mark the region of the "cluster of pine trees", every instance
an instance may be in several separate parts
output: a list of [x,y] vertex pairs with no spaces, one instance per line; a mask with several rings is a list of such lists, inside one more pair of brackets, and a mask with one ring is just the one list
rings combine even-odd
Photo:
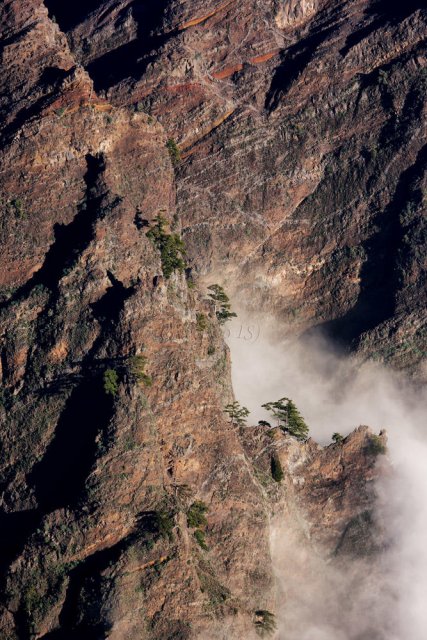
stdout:
[[[277,424],[283,431],[301,440],[305,440],[308,436],[309,428],[301,415],[294,402],[290,398],[284,397],[276,401],[263,404],[262,407],[271,413]],[[224,410],[229,416],[231,423],[235,426],[243,426],[246,424],[249,411],[246,407],[242,407],[237,401],[227,405]],[[261,421],[258,423],[262,426],[272,427],[267,421]]]

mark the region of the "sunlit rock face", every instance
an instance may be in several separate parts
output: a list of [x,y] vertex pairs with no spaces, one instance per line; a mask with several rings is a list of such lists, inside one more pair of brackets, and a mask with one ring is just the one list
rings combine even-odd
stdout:
[[[372,486],[379,472],[368,447],[370,432],[360,429],[340,447],[322,449],[312,441],[302,443],[279,432],[271,437],[258,429],[242,433],[228,420],[223,407],[233,400],[229,354],[212,304],[197,277],[225,282],[231,293],[242,290],[248,303],[294,321],[293,331],[337,320],[335,331],[343,341],[383,357],[386,340],[392,362],[412,369],[420,362],[425,309],[423,236],[425,8],[414,1],[395,11],[383,3],[351,2],[220,2],[207,8],[205,1],[144,3],[129,1],[6,0],[0,7],[1,56],[0,77],[0,239],[0,364],[1,398],[0,497],[1,579],[0,635],[8,640],[32,638],[193,639],[256,640],[264,611],[277,612],[278,600],[271,541],[279,523],[300,522],[306,553],[356,555],[378,552],[371,535],[375,525],[361,517],[375,507]],[[189,269],[165,277],[161,253],[145,233],[160,213],[169,234],[183,235]],[[200,501],[206,505],[206,520],[193,527],[188,512]],[[271,455],[280,458],[286,477],[280,485],[272,477]],[[176,139],[181,155],[172,159],[166,145]]]
[[404,3],[363,0],[236,2],[164,1],[151,10],[130,2],[95,2],[86,13],[82,8],[65,9],[57,0],[47,2],[65,32],[76,59],[86,67],[98,92],[116,105],[142,109],[162,123],[168,135],[177,139],[183,154],[177,177],[177,205],[192,266],[207,278],[221,278],[231,292],[242,291],[249,307],[271,311],[298,333],[316,326],[347,347],[425,377],[423,367],[426,318],[424,246],[425,240],[425,106],[427,10],[421,0]]
[[311,18],[316,11],[320,2],[317,0],[285,0],[280,3],[280,7],[276,16],[276,22],[279,28],[284,29],[298,26],[303,22]]

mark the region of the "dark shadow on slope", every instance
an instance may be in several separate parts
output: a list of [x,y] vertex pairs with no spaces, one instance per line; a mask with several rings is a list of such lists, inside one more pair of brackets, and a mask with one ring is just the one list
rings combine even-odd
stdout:
[[43,636],[43,640],[91,640],[104,639],[111,626],[105,618],[104,604],[111,589],[110,578],[102,575],[109,566],[117,564],[122,554],[126,552],[129,547],[139,541],[143,542],[159,537],[160,533],[157,525],[155,512],[143,512],[139,517],[135,531],[112,547],[97,552],[85,560],[69,573],[70,581],[67,591],[66,599],[59,618],[60,628]]
[[52,511],[65,505],[74,506],[77,502],[95,458],[96,450],[95,440],[97,433],[106,429],[111,418],[113,410],[113,397],[105,394],[100,377],[84,380],[71,394],[56,428],[54,437],[41,461],[35,466],[29,477],[29,483],[33,488],[40,508],[44,512]]
[[76,506],[84,488],[85,481],[96,457],[97,445],[95,441],[99,433],[106,434],[114,411],[114,397],[105,393],[101,374],[108,368],[114,366],[120,370],[123,366],[122,360],[103,360],[95,359],[99,347],[105,340],[114,335],[114,328],[118,321],[126,300],[135,292],[133,287],[127,288],[110,273],[108,273],[112,285],[98,302],[93,306],[95,315],[102,327],[102,331],[82,364],[85,375],[79,379],[78,385],[73,389],[56,427],[54,438],[42,459],[34,468],[29,477],[30,483],[33,487],[39,506],[44,513],[65,506]]
[[59,278],[65,270],[72,267],[78,257],[89,244],[93,238],[93,224],[99,216],[102,196],[97,196],[91,192],[97,185],[99,176],[105,169],[103,157],[95,157],[88,155],[86,159],[88,168],[85,178],[87,197],[86,202],[73,220],[69,225],[55,224],[55,241],[47,253],[43,266],[36,274],[37,283],[52,289],[56,286]]
[[59,618],[60,628],[44,636],[43,640],[103,640],[112,626],[106,621],[102,611],[103,595],[108,588],[108,578],[103,578],[101,574],[111,564],[116,564],[122,554],[130,544],[131,539],[127,538],[112,547],[98,552],[88,558],[70,573],[70,582],[67,590],[66,599]]
[[[98,429],[103,428],[110,418],[112,402],[103,391],[101,382],[93,376],[88,380],[79,378],[79,385],[72,392],[57,428],[54,439],[48,448],[46,455],[33,470],[30,479],[39,502],[38,509],[17,513],[0,513],[1,566],[6,567],[19,552],[30,534],[35,530],[44,512],[72,503],[76,499],[93,460],[94,440]],[[49,310],[56,294],[57,283],[65,268],[71,265],[79,254],[89,243],[93,236],[93,222],[99,214],[98,208],[99,199],[96,195],[99,177],[104,168],[103,159],[87,156],[88,169],[85,178],[87,188],[86,204],[69,225],[57,225],[55,229],[55,241],[47,253],[42,268],[6,302],[1,306],[5,307],[27,296],[35,286],[42,285],[51,289],[51,299],[45,309]]]
[[[134,538],[133,534],[110,548],[99,551],[88,557],[69,573],[70,581],[67,589],[66,598],[59,618],[60,628],[42,636],[43,640],[103,640],[112,626],[103,619],[102,604],[102,595],[108,587],[108,579],[103,579],[101,574],[111,564],[115,564]],[[17,617],[23,632],[31,625],[25,612],[20,610]]]
[[41,518],[41,512],[38,510],[28,510],[11,513],[0,512],[0,546],[1,550],[0,559],[0,574],[2,574],[19,551],[24,544],[30,531],[34,530],[38,525]]
[[49,87],[53,86],[56,87],[60,87],[64,80],[69,76],[75,72],[75,66],[68,70],[57,67],[46,67],[43,72],[40,78],[39,83],[45,86]]
[[405,206],[411,199],[413,185],[427,168],[427,144],[419,152],[415,163],[402,174],[393,198],[384,211],[378,213],[372,224],[379,230],[365,244],[366,260],[361,272],[361,285],[360,292],[356,305],[344,316],[326,323],[316,328],[324,333],[334,341],[346,347],[354,345],[357,340],[362,334],[371,330],[391,317],[395,310],[396,295],[399,288],[400,275],[398,269],[399,253],[404,233],[400,220],[400,216]]
[[378,29],[382,28],[386,24],[396,25],[418,9],[425,8],[425,0],[408,0],[406,3],[401,0],[374,0],[366,9],[363,21],[363,26],[353,31],[347,38],[344,47],[340,50],[340,54],[345,57],[349,51],[363,40],[368,37]]
[[316,56],[317,50],[328,38],[329,36],[337,30],[336,25],[311,33],[307,37],[288,48],[283,52],[281,64],[277,68],[275,72],[269,89],[266,96],[265,107],[268,111],[272,111],[276,109],[281,98],[290,88],[304,70]]
[[[62,84],[64,79],[72,75],[75,71],[74,67],[68,70],[65,70],[54,67],[47,67],[42,74],[39,81],[39,86],[43,91],[43,95],[30,105],[17,111],[12,121],[2,128],[1,133],[1,146],[6,146],[12,141],[15,135],[25,124],[29,124],[34,119],[38,119],[41,112],[45,109],[60,95]],[[8,109],[8,103],[6,103],[5,109]],[[0,129],[2,124],[0,122]]]
[[166,35],[151,36],[144,38],[138,36],[138,39],[107,53],[101,57],[96,59],[87,66],[87,70],[94,83],[95,91],[104,91],[113,86],[126,79],[132,79],[137,80],[143,76],[146,70],[148,65],[156,59],[159,50],[174,34],[172,32]]
[[163,32],[163,19],[169,3],[168,0],[158,0],[157,3],[144,2],[146,3],[137,2],[132,5],[132,12],[138,26],[136,39],[116,49],[111,51],[96,59],[87,66],[88,72],[94,82],[95,90],[100,91],[105,90],[125,79],[129,78],[137,80],[143,76],[149,64],[155,60],[160,50],[170,39],[176,35],[177,30],[173,30],[166,33]]
[[108,288],[106,292],[102,298],[92,305],[92,308],[94,316],[102,325],[114,325],[119,319],[120,314],[124,307],[125,301],[133,295],[135,291],[135,287],[125,287],[122,282],[115,278],[111,272],[107,272],[107,274],[112,286]]
[[2,55],[5,49],[11,45],[18,42],[23,40],[35,27],[35,22],[33,22],[24,27],[20,30],[12,32],[13,33],[9,37],[3,38],[0,42],[0,55]]
[[[87,70],[94,82],[96,91],[105,90],[127,78],[139,79],[144,73],[149,63],[155,59],[160,48],[172,37],[176,34],[177,29],[164,34],[164,17],[170,3],[169,0],[136,0],[124,9],[122,13],[131,11],[132,16],[137,25],[137,35],[134,40],[104,54],[87,65]],[[67,32],[86,19],[88,15],[103,5],[102,0],[81,0],[71,3],[65,3],[61,0],[46,0],[50,15],[55,17],[63,31]]]
[[48,10],[50,17],[56,19],[62,31],[67,31],[83,21],[88,16],[105,2],[105,0],[73,0],[72,2],[61,0],[44,0],[44,3]]
[[81,253],[89,244],[93,238],[93,226],[96,220],[102,216],[101,203],[104,194],[98,195],[99,179],[105,168],[103,156],[97,157],[89,155],[85,158],[87,162],[87,172],[84,178],[86,185],[86,197],[84,203],[72,221],[68,224],[55,224],[54,229],[55,240],[46,254],[42,267],[33,275],[31,279],[17,290],[12,297],[0,305],[0,309],[8,306],[26,297],[35,286],[42,285],[48,288],[52,291],[56,290],[58,283],[65,270],[71,268]]

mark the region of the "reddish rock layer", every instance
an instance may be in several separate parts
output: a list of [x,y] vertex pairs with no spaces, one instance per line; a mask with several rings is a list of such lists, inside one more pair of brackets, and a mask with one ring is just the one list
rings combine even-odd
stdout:
[[[185,158],[178,175],[178,206],[193,264],[202,274],[223,279],[229,289],[255,307],[270,310],[297,331],[318,326],[339,341],[402,368],[417,370],[425,359],[425,174],[426,154],[425,103],[427,14],[423,2],[414,0],[404,4],[379,0],[303,2],[216,2],[207,8],[206,3],[169,1],[150,11],[132,2],[120,3],[120,20],[116,3],[95,3],[92,13],[63,21],[74,54],[88,69],[97,86],[115,105],[139,105],[161,121],[169,135],[177,138]],[[58,3],[51,0],[52,10],[62,19]]]
[[[399,304],[382,320],[415,340],[422,333],[420,189],[423,163],[422,98],[419,81],[423,58],[424,12],[412,6],[398,21],[363,12],[365,3],[244,3],[162,2],[151,12],[137,1],[74,3],[8,0],[0,6],[1,63],[0,283],[1,475],[1,636],[7,638],[216,638],[256,638],[255,610],[274,610],[274,585],[269,545],[271,508],[297,513],[309,533],[307,544],[320,545],[325,555],[337,548],[366,553],[368,542],[346,533],[373,504],[374,460],[364,447],[370,435],[360,430],[342,446],[325,449],[277,434],[273,439],[256,429],[240,434],[225,420],[223,408],[232,398],[229,356],[212,306],[185,272],[163,277],[160,253],[146,236],[147,225],[161,212],[170,232],[179,234],[182,226],[193,270],[240,284],[253,301],[286,317],[292,300],[299,326],[312,326],[322,307],[324,320],[342,316],[365,291],[358,278],[382,248],[380,275],[367,274],[368,294],[392,295],[379,288],[379,278],[405,259],[408,265],[392,292]],[[203,500],[209,510],[197,533],[186,517],[192,503]],[[395,202],[415,203],[405,210],[408,237],[396,235]],[[165,144],[174,135],[183,149],[181,167],[175,170]],[[280,488],[271,477],[271,455],[278,453],[287,476]],[[362,29],[371,59],[354,40]],[[353,43],[338,65],[337,50]],[[373,143],[380,139],[382,146],[375,156]],[[404,251],[415,233],[420,240]]]

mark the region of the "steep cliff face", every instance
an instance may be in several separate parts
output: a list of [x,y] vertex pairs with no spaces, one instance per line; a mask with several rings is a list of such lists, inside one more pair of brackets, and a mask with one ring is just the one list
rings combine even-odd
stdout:
[[[362,3],[359,20],[374,61],[351,62],[358,67],[381,64],[380,32],[397,49],[399,76],[390,81],[400,98],[394,118],[380,110],[392,90],[374,81],[358,96],[363,131],[374,139],[380,130],[391,148],[366,161],[370,173],[356,179],[370,184],[379,230],[372,232],[372,212],[356,188],[351,207],[359,207],[331,218],[327,201],[344,196],[339,170],[354,171],[354,144],[361,144],[363,136],[353,116],[353,134],[334,111],[342,97],[351,101],[352,73],[343,73],[336,61],[339,34],[350,39],[357,18],[342,18],[357,6],[333,3],[222,3],[208,10],[204,2],[161,2],[155,11],[138,2],[76,2],[6,0],[0,8],[0,538],[2,542],[0,627],[2,638],[256,638],[261,633],[259,611],[274,611],[277,606],[270,545],[272,509],[290,523],[295,513],[303,524],[307,546],[319,547],[324,556],[344,549],[371,552],[363,514],[371,512],[375,497],[370,488],[377,471],[364,429],[340,445],[326,449],[254,428],[240,433],[224,417],[223,406],[232,399],[229,356],[213,306],[195,285],[188,270],[165,277],[161,253],[145,234],[157,215],[164,216],[167,234],[183,234],[193,271],[221,277],[249,291],[253,304],[262,304],[280,315],[304,300],[301,326],[313,325],[322,292],[332,287],[338,292],[325,317],[339,317],[365,290],[357,282],[347,287],[341,250],[350,237],[355,246],[375,240],[389,250],[389,233],[395,232],[394,207],[391,226],[381,224],[395,195],[406,201],[413,192],[415,205],[407,214],[410,233],[423,235],[420,219],[422,86],[415,79],[422,62],[423,11],[413,5],[399,20],[380,7],[372,15]],[[395,266],[394,257],[407,261],[407,287],[401,289],[404,323],[396,310],[384,319],[406,336],[411,324],[414,340],[422,333],[422,259],[418,241],[404,253],[400,243],[381,261],[386,273]],[[313,240],[318,215],[333,235],[320,250]],[[276,484],[271,475],[271,457],[278,455],[286,472],[284,484]],[[180,141],[181,167],[174,167],[165,142],[175,136]],[[206,522],[194,525],[191,509],[201,501],[206,505]],[[282,74],[289,55],[298,72],[286,88]],[[326,94],[313,97],[311,81]],[[378,294],[379,274],[368,295]],[[362,48],[352,41],[348,57]],[[351,259],[366,266],[356,249]],[[325,260],[316,271],[311,260]],[[372,262],[377,244],[369,244]]]
[[[343,441],[322,448],[312,440],[303,444],[275,429],[267,431],[260,426],[242,429],[241,435],[244,446],[272,509],[270,524],[271,552],[276,585],[278,637],[293,640],[304,638],[326,638],[356,640],[385,640],[395,633],[396,622],[388,594],[390,587],[384,566],[384,552],[391,539],[391,534],[378,514],[376,499],[377,481],[390,473],[389,463],[380,453],[386,448],[386,433],[376,436],[366,427],[360,427]],[[282,471],[283,479],[278,482]]]
[[[30,25],[18,2],[7,7],[17,21],[2,54],[23,62],[14,76],[23,93],[5,107],[10,119],[5,124],[2,151],[3,246],[1,330],[2,420],[2,569],[4,573],[2,636],[12,638],[41,637],[60,627],[59,638],[74,633],[84,638],[109,632],[109,637],[187,637],[189,624],[194,621],[194,637],[204,636],[218,607],[226,617],[233,613],[229,628],[252,631],[252,610],[267,607],[271,582],[265,508],[244,459],[237,436],[224,419],[223,406],[231,397],[228,356],[213,309],[178,273],[164,279],[159,253],[146,236],[145,219],[152,220],[161,211],[171,222],[175,211],[174,178],[163,130],[145,115],[117,110],[98,98],[86,73],[74,64],[64,39],[39,2],[34,4]],[[207,501],[211,526],[207,539],[211,554],[202,551],[186,523],[185,511],[198,498]],[[246,559],[245,546],[252,538],[260,553]],[[41,76],[56,80],[40,90]],[[204,316],[204,331],[197,329],[197,317]],[[233,530],[230,541],[224,534],[225,525]],[[62,73],[54,64],[71,67]]]
[[427,14],[422,0],[403,4],[378,0],[343,1],[231,2],[162,2],[154,11],[136,2],[95,2],[86,16],[81,9],[61,9],[61,3],[50,0],[49,7],[63,26],[76,57],[88,68],[97,88],[115,104],[140,107],[161,120],[169,135],[178,139],[184,158],[177,180],[178,204],[192,261],[201,274],[219,273],[230,289],[253,307],[271,310],[297,332],[316,325],[340,342],[403,368],[417,369],[425,356],[425,266],[423,248],[425,241],[425,119]]

